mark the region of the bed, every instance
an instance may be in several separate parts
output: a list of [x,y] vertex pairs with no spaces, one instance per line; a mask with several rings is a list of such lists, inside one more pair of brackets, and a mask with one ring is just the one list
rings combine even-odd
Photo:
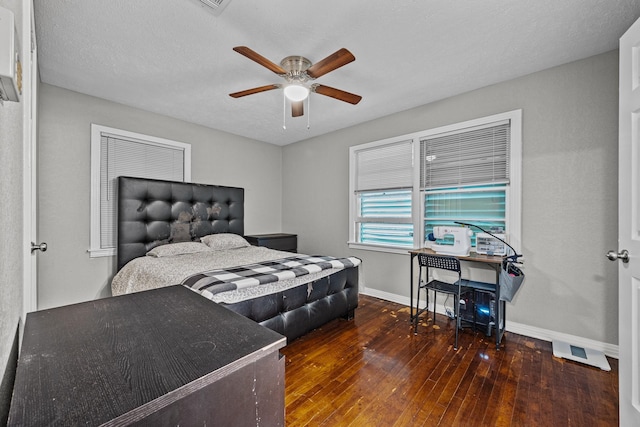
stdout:
[[118,177],[117,252],[117,272],[110,287],[114,296],[166,286],[182,284],[219,304],[287,337],[289,342],[330,321],[339,318],[352,319],[358,303],[358,277],[360,260],[352,257],[342,258],[289,253],[250,245],[244,238],[244,192],[242,188],[125,177]]

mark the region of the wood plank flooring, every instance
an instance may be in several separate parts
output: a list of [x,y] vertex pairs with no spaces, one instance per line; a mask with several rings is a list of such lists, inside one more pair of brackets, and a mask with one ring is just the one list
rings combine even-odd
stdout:
[[435,328],[431,319],[420,324],[418,335],[414,335],[410,325],[408,307],[362,295],[354,321],[336,320],[287,345],[282,351],[286,358],[286,426],[597,426],[618,426],[618,360],[608,358],[613,371],[607,372],[581,364],[553,357],[551,343],[506,332],[500,350],[496,351],[494,338],[468,329],[461,331],[459,351],[453,351],[454,322],[438,314]]

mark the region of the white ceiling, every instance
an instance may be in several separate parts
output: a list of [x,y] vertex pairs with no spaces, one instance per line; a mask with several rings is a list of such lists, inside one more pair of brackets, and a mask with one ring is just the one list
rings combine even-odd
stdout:
[[[40,74],[42,82],[273,144],[286,145],[468,91],[618,48],[618,39],[640,15],[640,0],[421,0],[387,1],[369,0],[231,0],[219,16],[213,15],[196,0],[34,0]],[[305,102],[305,116],[293,119],[287,106],[286,131],[283,127],[283,98],[281,89],[234,99],[228,93],[284,81],[275,74],[231,49],[243,44],[278,64],[287,55],[302,55],[315,63],[344,46],[354,54],[357,60],[314,81],[363,96],[362,101],[356,106],[317,94],[311,94],[310,116]]]

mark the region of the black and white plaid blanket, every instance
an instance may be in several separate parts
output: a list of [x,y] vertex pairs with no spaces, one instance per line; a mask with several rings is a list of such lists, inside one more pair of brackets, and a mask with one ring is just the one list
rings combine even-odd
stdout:
[[183,280],[182,284],[210,298],[215,294],[226,291],[251,287],[293,278],[333,268],[341,269],[358,266],[362,260],[354,257],[344,258],[337,258],[326,256],[297,255],[286,258],[231,268],[223,270],[214,270],[195,274]]

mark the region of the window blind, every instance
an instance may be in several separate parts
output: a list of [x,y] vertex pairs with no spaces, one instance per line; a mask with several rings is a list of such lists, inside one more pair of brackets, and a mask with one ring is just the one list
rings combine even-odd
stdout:
[[359,228],[360,242],[365,243],[389,246],[408,247],[413,247],[413,224],[374,223],[360,223]]
[[478,185],[502,183],[509,183],[509,171],[510,121],[505,121],[497,123],[447,134],[424,138],[420,140],[421,160],[421,189],[427,189],[454,187],[464,185]]
[[[425,240],[429,233],[432,233],[435,226],[456,226],[455,221],[460,221],[474,224],[496,233],[504,233],[506,229],[506,207],[507,201],[506,186],[502,185],[474,187],[459,191],[438,190],[425,192],[425,211],[424,226]],[[475,233],[472,239],[472,246],[475,246]],[[453,244],[453,239],[447,239],[447,243]]]
[[101,135],[100,150],[100,220],[101,224],[100,237],[100,248],[114,248],[116,241],[117,184],[116,177],[125,176],[176,181],[185,181],[185,153],[183,149],[157,143],[117,137],[105,133]]
[[413,243],[413,225],[411,221],[412,208],[413,166],[413,140],[410,139],[362,149],[355,152],[356,179],[355,190],[359,207],[356,221],[357,233],[357,240],[362,243],[388,246],[411,247]]
[[411,190],[392,190],[390,191],[362,192],[359,197],[360,207],[360,216],[363,220],[366,218],[411,218],[412,214],[412,194]]
[[413,184],[413,144],[412,139],[380,146],[363,149],[356,152],[356,179],[355,192],[373,190],[379,190],[397,188],[411,188]]

